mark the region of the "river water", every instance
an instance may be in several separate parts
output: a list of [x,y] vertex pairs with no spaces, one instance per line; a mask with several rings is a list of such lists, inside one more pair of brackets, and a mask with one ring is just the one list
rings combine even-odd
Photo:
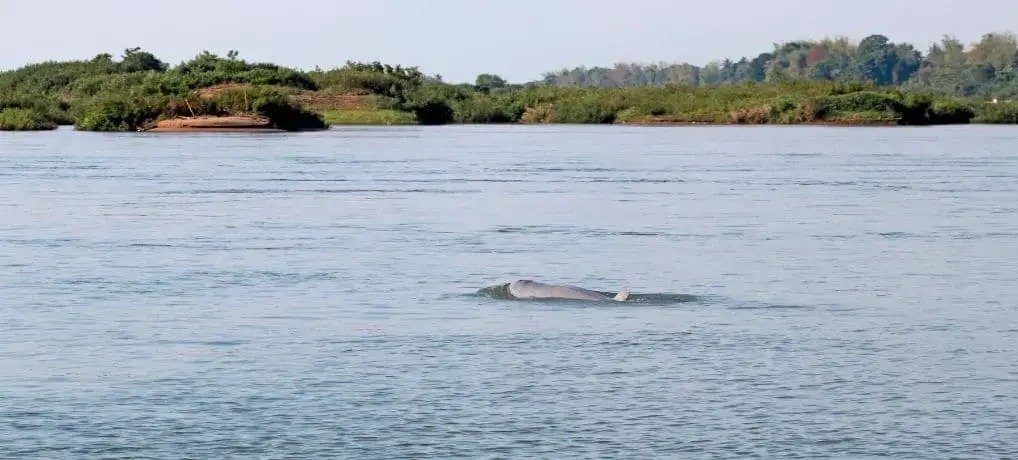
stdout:
[[[451,126],[350,128],[303,134],[101,134],[70,131],[0,134],[0,458],[750,458],[1015,458],[1018,450],[1018,131],[1012,127],[866,128],[798,127]],[[613,293],[625,287],[635,293],[633,302],[513,301],[485,289],[520,278],[575,285]]]

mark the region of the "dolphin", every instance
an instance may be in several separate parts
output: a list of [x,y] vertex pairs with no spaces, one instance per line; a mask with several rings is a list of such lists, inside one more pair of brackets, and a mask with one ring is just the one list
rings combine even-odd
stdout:
[[631,293],[625,288],[614,297],[610,297],[602,293],[574,286],[551,285],[530,280],[517,280],[508,284],[506,288],[510,296],[516,299],[568,299],[602,301],[626,301]]

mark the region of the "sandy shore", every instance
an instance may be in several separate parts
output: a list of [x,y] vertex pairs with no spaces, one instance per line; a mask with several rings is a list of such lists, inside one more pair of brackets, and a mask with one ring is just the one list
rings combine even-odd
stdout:
[[158,122],[155,127],[144,131],[149,132],[279,132],[284,131],[273,127],[271,122],[268,118],[252,116],[230,116],[218,117],[205,116],[201,117],[168,119]]

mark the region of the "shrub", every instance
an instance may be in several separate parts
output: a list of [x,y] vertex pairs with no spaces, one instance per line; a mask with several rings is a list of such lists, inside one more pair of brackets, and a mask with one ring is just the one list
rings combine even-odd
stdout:
[[121,95],[112,95],[94,99],[84,107],[83,107],[75,125],[77,129],[89,131],[133,131],[145,127],[156,119],[163,113],[166,103],[165,98],[131,98]]
[[732,122],[738,124],[761,124],[766,123],[773,110],[772,106],[762,106],[760,107],[745,108],[735,110],[730,113],[731,119]]
[[51,130],[57,128],[57,124],[43,114],[31,109],[19,108],[4,108],[0,110],[0,130],[7,131],[20,131]]
[[613,123],[616,119],[617,113],[623,109],[618,102],[600,99],[597,94],[587,94],[576,97],[565,98],[555,104],[555,122],[564,123],[584,123],[607,124]]
[[478,93],[470,97],[457,102],[454,106],[454,118],[456,122],[463,123],[508,123],[518,121],[522,115],[523,111],[522,107],[507,98],[499,98],[490,96],[485,93]]
[[[975,110],[968,104],[956,99],[943,99],[934,102],[928,111],[928,117],[931,123],[940,124],[959,124],[970,123],[975,116]],[[1017,118],[1014,122],[1018,122]]]
[[[770,121],[770,122],[786,124],[804,120],[799,104],[787,97],[780,97],[766,107],[759,107],[755,109],[755,113],[751,115],[758,118],[764,116],[764,122]],[[762,111],[766,108],[766,112]]]
[[532,107],[527,107],[521,116],[520,121],[526,123],[551,123],[556,117],[555,109],[553,104],[545,103]]
[[978,123],[999,124],[1018,124],[1018,103],[1014,102],[1005,102],[1001,103],[984,103],[978,106],[978,113],[973,121]]
[[402,108],[406,111],[412,112],[420,124],[429,125],[445,124],[454,121],[455,112],[452,106],[464,96],[455,89],[444,85],[424,85],[411,92],[403,103]]

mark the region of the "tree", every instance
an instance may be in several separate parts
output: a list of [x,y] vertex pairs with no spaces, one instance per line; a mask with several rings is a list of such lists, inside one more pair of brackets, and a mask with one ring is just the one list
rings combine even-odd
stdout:
[[859,45],[859,57],[858,64],[862,78],[867,81],[871,81],[879,85],[885,85],[891,81],[891,70],[893,51],[893,46],[889,43],[889,39],[885,35],[875,34],[867,37],[862,40]]
[[897,85],[907,82],[920,67],[922,63],[922,55],[910,44],[898,44],[893,47],[893,62],[891,70],[891,79],[890,83]]
[[144,51],[139,47],[125,49],[122,59],[118,66],[121,71],[126,72],[132,72],[153,70],[160,71],[166,70],[168,65],[157,58],[151,53]]
[[488,92],[493,89],[502,88],[506,86],[506,81],[496,74],[484,73],[477,76],[475,82],[475,86],[479,91]]
[[749,66],[749,77],[753,80],[759,82],[765,81],[769,62],[773,59],[774,55],[771,53],[762,53],[750,61]]
[[700,75],[702,84],[707,85],[715,85],[722,82],[721,65],[716,61],[711,61],[702,69]]

